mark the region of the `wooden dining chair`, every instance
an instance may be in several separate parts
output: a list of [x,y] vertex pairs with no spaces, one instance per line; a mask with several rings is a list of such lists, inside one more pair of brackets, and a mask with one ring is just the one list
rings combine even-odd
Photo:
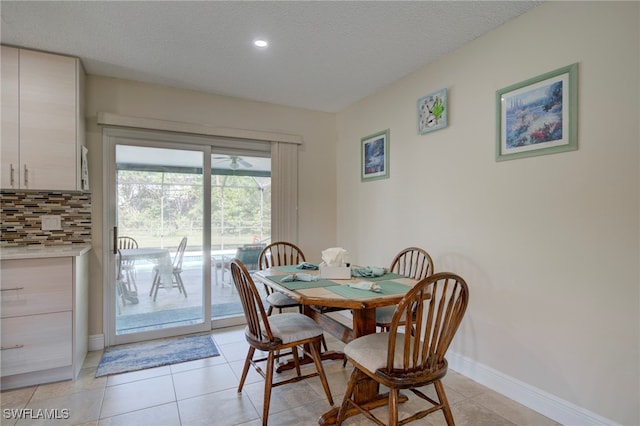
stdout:
[[167,283],[162,282],[162,275],[166,275],[161,272],[162,266],[160,265],[153,266],[153,272],[154,276],[149,296],[153,296],[155,302],[159,288],[165,288],[169,286],[178,288],[179,292],[183,294],[186,299],[187,295],[187,292],[181,277],[184,253],[187,245],[187,237],[183,237],[178,247],[171,266],[171,282]]
[[[347,416],[360,413],[380,425],[385,424],[365,406],[358,403],[356,396],[356,384],[367,378],[389,388],[388,404],[389,412],[388,425],[394,426],[420,419],[433,412],[442,410],[448,426],[455,425],[452,414],[441,379],[446,375],[448,366],[445,354],[462,320],[468,304],[469,295],[467,283],[459,276],[452,273],[438,273],[423,279],[410,290],[399,303],[390,323],[389,332],[371,334],[354,339],[343,348],[348,359],[354,366],[338,415],[336,424],[340,425]],[[398,421],[398,407],[399,391],[403,389],[408,390],[429,403],[428,407]],[[437,400],[426,395],[419,388],[434,384]]]
[[[261,252],[259,256],[258,263],[259,269],[262,270],[274,267],[288,265],[296,265],[306,261],[303,251],[297,246],[291,242],[278,241],[267,245]],[[265,285],[266,301],[269,305],[267,315],[271,315],[275,307],[281,313],[283,309],[291,307],[298,307],[299,311],[302,312],[302,306],[292,298]]]
[[[397,273],[409,278],[417,280],[421,280],[433,274],[434,272],[434,267],[432,258],[424,249],[416,247],[408,247],[397,254],[391,262],[390,272]],[[391,320],[395,310],[395,306],[387,306],[376,309],[376,326],[380,327],[382,331],[388,331]]]
[[[328,382],[320,358],[320,344],[323,333],[322,328],[310,318],[300,313],[283,313],[278,315],[268,316],[264,308],[261,297],[248,270],[240,260],[234,259],[231,263],[231,272],[233,281],[239,294],[247,324],[245,334],[249,347],[237,392],[241,392],[250,366],[254,367],[259,374],[265,379],[262,421],[263,426],[267,425],[272,388],[319,376],[329,404],[334,405]],[[292,355],[297,376],[273,383],[274,364],[280,357]],[[316,372],[302,375],[297,346],[308,345],[313,360],[316,368]],[[256,350],[267,353],[266,357],[255,359]],[[265,373],[257,363],[267,361]]]
[[[137,286],[135,280],[135,261],[131,260],[122,260],[122,271],[126,276],[126,280],[128,292],[133,295],[137,295]],[[138,243],[134,238],[126,236],[118,237],[118,249],[138,249]]]

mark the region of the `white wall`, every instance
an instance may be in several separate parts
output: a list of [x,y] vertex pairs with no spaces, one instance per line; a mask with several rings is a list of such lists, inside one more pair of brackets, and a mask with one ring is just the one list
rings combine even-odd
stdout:
[[[403,246],[420,245],[433,255],[437,271],[449,270],[461,274],[471,286],[471,301],[466,317],[451,350],[453,354],[486,371],[493,371],[546,393],[600,421],[640,425],[639,205],[639,3],[635,2],[548,2],[338,114],[337,179],[338,205],[338,244],[349,250],[355,263],[386,265]],[[579,66],[579,147],[577,151],[495,163],[495,90],[576,62]],[[359,182],[360,138],[390,128],[390,179],[363,183]],[[416,135],[416,102],[419,97],[445,87],[449,91],[449,127],[424,135]]]
[[91,286],[89,335],[102,335],[102,250],[103,238],[101,234],[103,224],[102,189],[102,131],[96,124],[96,114],[100,112],[200,124],[214,127],[231,128],[300,135],[304,140],[299,149],[299,244],[310,261],[319,261],[322,249],[335,245],[336,220],[335,171],[335,143],[336,137],[335,114],[330,114],[212,95],[160,86],[96,76],[88,76],[86,92],[87,136],[93,208],[93,250],[90,265]]

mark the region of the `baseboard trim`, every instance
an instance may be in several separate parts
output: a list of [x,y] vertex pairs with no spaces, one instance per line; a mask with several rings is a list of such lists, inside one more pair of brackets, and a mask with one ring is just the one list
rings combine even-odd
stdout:
[[104,334],[100,334],[98,335],[93,335],[89,336],[88,349],[88,351],[94,351],[103,350],[105,346]]
[[553,420],[566,426],[592,426],[600,425],[615,426],[619,424],[560,398],[500,372],[488,366],[478,363],[471,359],[450,351],[446,354],[450,368],[475,381]]

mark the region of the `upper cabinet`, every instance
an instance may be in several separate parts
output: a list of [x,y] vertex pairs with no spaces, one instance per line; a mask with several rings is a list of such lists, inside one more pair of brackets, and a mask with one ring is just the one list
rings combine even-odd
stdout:
[[63,190],[71,191],[81,190],[81,148],[84,144],[84,128],[83,95],[84,73],[80,62],[77,58],[2,46],[1,77],[2,90],[1,171],[0,185],[4,189]]

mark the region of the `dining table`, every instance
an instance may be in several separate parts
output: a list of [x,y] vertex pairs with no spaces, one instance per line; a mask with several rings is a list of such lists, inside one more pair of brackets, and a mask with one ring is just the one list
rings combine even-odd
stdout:
[[162,261],[168,259],[170,264],[170,253],[168,249],[162,248],[151,248],[146,247],[142,248],[119,249],[123,260],[141,260],[145,259]]
[[[173,270],[172,262],[170,253],[168,249],[164,248],[142,247],[143,248],[120,249],[120,254],[123,261],[129,261],[133,262],[141,260],[148,260],[154,263],[158,268],[158,272],[163,282],[171,283]],[[171,290],[171,286],[167,286],[167,289]]]
[[[312,318],[326,331],[346,343],[358,337],[376,332],[376,308],[396,305],[402,298],[418,281],[387,271],[381,276],[352,277],[348,279],[331,279],[321,278],[310,281],[296,280],[298,274],[320,275],[318,270],[301,270],[297,264],[288,266],[280,266],[258,271],[253,275],[256,280],[291,297],[303,306],[303,313]],[[372,380],[363,380],[356,388],[355,397],[357,401],[373,408],[387,404],[388,394],[380,394],[378,384]],[[319,418],[319,424],[324,425],[336,424],[338,408],[334,407]],[[350,310],[352,318],[352,325],[336,319],[336,315],[329,314],[341,310]],[[321,359],[344,359],[344,353],[333,351],[326,351],[321,354]],[[366,287],[371,283],[376,283],[378,292],[359,288]],[[347,416],[357,414],[355,408],[348,411]],[[284,365],[283,369],[293,368],[293,365]],[[407,396],[401,396],[400,401],[406,401]],[[354,265],[352,269],[362,269]]]

